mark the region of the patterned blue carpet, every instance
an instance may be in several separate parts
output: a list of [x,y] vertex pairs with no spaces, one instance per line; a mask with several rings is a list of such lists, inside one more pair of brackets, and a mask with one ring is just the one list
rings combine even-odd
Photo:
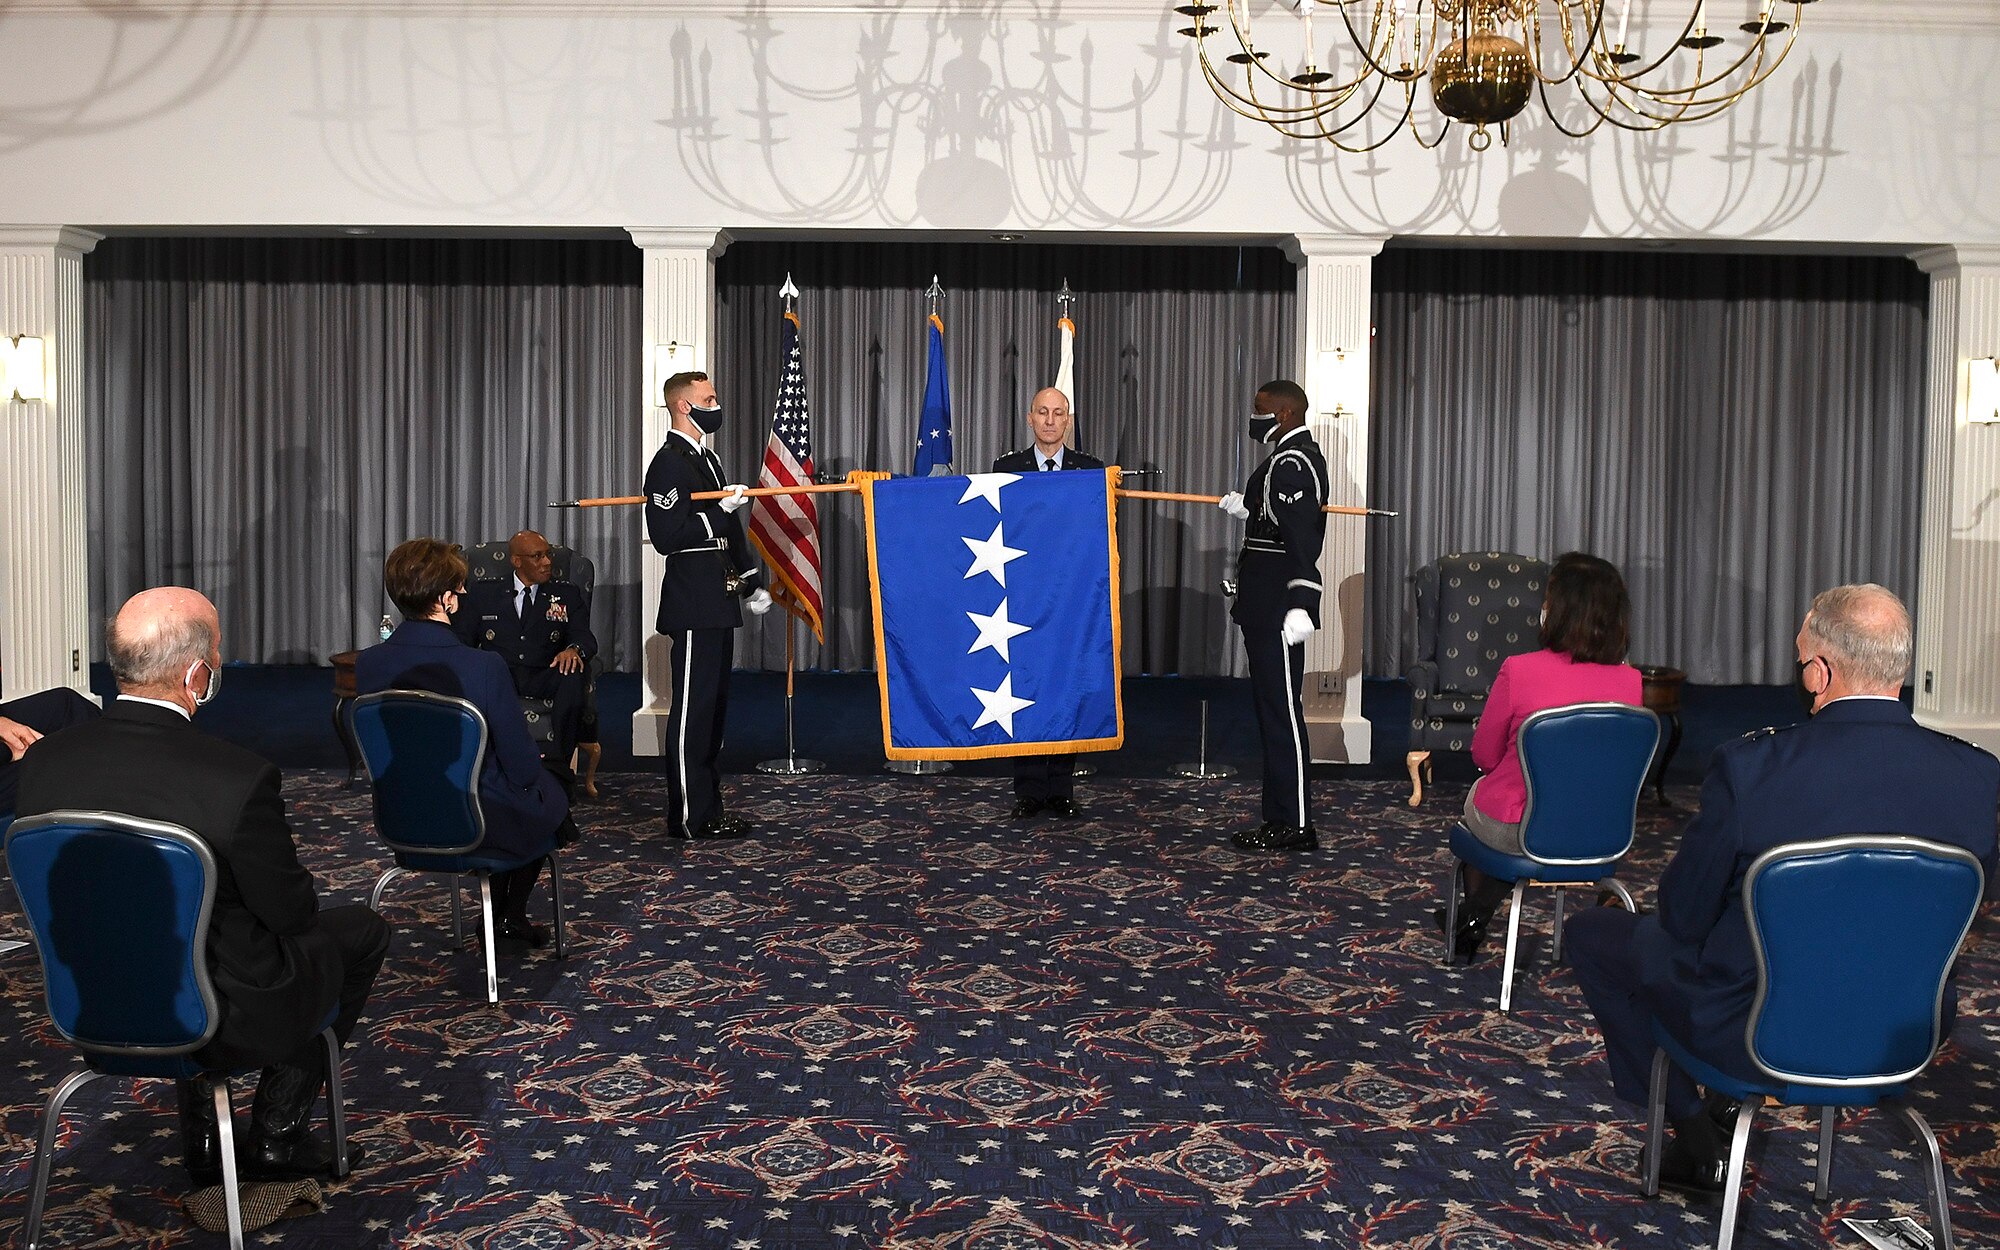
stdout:
[[[1595,1037],[1568,972],[1547,969],[1538,935],[1509,1019],[1495,1012],[1499,959],[1445,971],[1429,919],[1444,863],[1442,831],[1463,794],[1445,786],[1413,813],[1394,782],[1322,782],[1323,850],[1283,860],[1241,856],[1223,838],[1255,805],[1243,783],[1135,780],[1085,788],[1083,819],[1022,825],[1007,818],[1005,781],[951,777],[736,781],[735,808],[765,826],[754,840],[681,846],[663,840],[656,778],[613,774],[569,863],[574,951],[503,960],[502,1005],[488,1008],[476,950],[453,948],[441,882],[398,880],[384,906],[398,939],[347,1064],[351,1122],[374,1156],[317,1215],[252,1236],[257,1244],[520,1250],[651,1247],[1027,1250],[1044,1247],[1354,1247],[1443,1250],[1530,1246],[1651,1248],[1710,1244],[1717,1207],[1636,1194],[1637,1116],[1612,1104]],[[84,1091],[63,1139],[46,1245],[124,1248],[222,1244],[186,1223],[169,1087],[103,1082]],[[1747,1245],[1856,1245],[1839,1216],[1916,1210],[1924,1192],[1913,1151],[1872,1116],[1844,1125],[1831,1205],[1810,1202],[1811,1132],[1793,1115],[1755,1143]],[[1968,1243],[2000,1238],[2000,1146],[1993,1083],[2000,1028],[2000,948],[1989,939],[1970,958],[1960,1030],[1922,1091],[1954,1172],[1953,1216]],[[22,951],[1,959],[0,1236],[16,1241],[39,1102],[70,1062],[43,1018],[36,961]],[[288,787],[304,855],[330,902],[362,898],[387,859],[372,843],[368,800],[327,773],[302,773]],[[1693,794],[1678,791],[1679,813],[1643,804],[1639,849],[1625,875],[1645,898]]]

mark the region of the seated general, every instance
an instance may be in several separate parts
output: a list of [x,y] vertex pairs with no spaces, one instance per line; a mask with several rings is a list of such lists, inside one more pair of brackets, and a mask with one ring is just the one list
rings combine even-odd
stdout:
[[555,735],[547,756],[566,769],[579,743],[597,741],[595,722],[586,720],[587,664],[598,648],[590,626],[590,598],[572,582],[553,580],[551,549],[543,535],[525,529],[510,540],[511,578],[473,582],[452,622],[453,631],[469,646],[498,653],[505,661],[516,692],[523,696],[552,700]]
[[392,689],[424,691],[465,699],[477,707],[487,726],[487,748],[478,785],[488,851],[529,860],[519,869],[493,876],[494,903],[499,914],[498,937],[539,947],[547,942],[546,928],[527,921],[529,899],[545,858],[555,846],[571,844],[578,836],[563,785],[537,752],[520,709],[507,662],[501,655],[465,646],[453,629],[452,616],[461,609],[468,566],[458,547],[432,538],[417,538],[399,545],[385,561],[385,590],[405,618],[388,640],[359,653],[356,664],[357,692],[363,694]]
[[[1758,856],[1778,845],[1849,834],[1903,834],[1958,846],[1978,856],[1991,882],[1996,868],[1996,804],[2000,804],[2000,760],[1969,744],[1917,724],[1899,698],[1912,656],[1912,624],[1903,603],[1888,589],[1869,584],[1837,587],[1816,597],[1795,639],[1799,688],[1811,715],[1803,724],[1750,734],[1716,748],[1703,784],[1699,809],[1659,881],[1656,913],[1640,917],[1609,907],[1591,908],[1570,922],[1566,954],[1602,1032],[1615,1093],[1634,1106],[1646,1106],[1656,1019],[1722,1070],[1746,1082],[1760,1079],[1745,1037],[1759,977],[1742,892],[1747,869]],[[1699,1194],[1716,1194],[1723,1185],[1728,1160],[1718,1121],[1734,1121],[1735,1107],[1717,1095],[1704,1099],[1676,1066],[1665,1096],[1673,1136],[1661,1159],[1661,1184]],[[1939,1004],[1946,1034],[1955,1013],[1955,989]]]
[[[213,604],[193,590],[169,587],[145,591],[128,600],[107,627],[107,653],[121,694],[99,717],[49,736],[27,753],[20,777],[20,814],[26,816],[64,809],[93,809],[184,826],[212,848],[220,873],[206,948],[210,975],[222,1008],[219,1031],[193,1059],[219,1071],[262,1067],[246,1138],[239,1138],[239,1169],[247,1179],[275,1179],[327,1175],[332,1165],[331,1143],[309,1131],[314,1106],[326,1079],[326,1055],[318,1035],[332,1011],[335,1035],[345,1045],[356,1026],[390,942],[389,927],[365,905],[320,908],[311,876],[299,863],[281,795],[279,771],[263,758],[197,730],[191,718],[221,687],[219,621]],[[216,1185],[222,1175],[218,1131],[207,1080],[178,1082],[184,1163],[196,1185]],[[362,1151],[348,1143],[350,1166]]]

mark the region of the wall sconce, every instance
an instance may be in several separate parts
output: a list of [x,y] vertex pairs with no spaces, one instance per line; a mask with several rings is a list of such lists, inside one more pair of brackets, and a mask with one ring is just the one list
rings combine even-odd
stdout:
[[1367,410],[1368,372],[1365,353],[1342,348],[1320,353],[1316,364],[1314,393],[1317,411],[1322,415],[1335,417],[1363,415]]
[[667,379],[678,373],[698,369],[694,344],[675,341],[655,345],[653,359],[652,406],[665,407],[664,385]]
[[15,402],[32,402],[46,399],[46,361],[44,339],[29,335],[20,335],[9,339],[0,339],[0,399]]
[[1978,423],[2000,423],[2000,361],[1990,357],[1971,360],[1967,420]]

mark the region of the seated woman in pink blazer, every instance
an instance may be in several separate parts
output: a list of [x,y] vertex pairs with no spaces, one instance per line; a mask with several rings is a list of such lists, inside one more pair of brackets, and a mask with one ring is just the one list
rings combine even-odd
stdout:
[[[1470,747],[1474,763],[1484,773],[1469,793],[1463,811],[1463,825],[1482,843],[1505,854],[1522,854],[1521,821],[1527,797],[1515,740],[1521,724],[1530,714],[1549,708],[1591,702],[1642,703],[1642,680],[1637,668],[1623,662],[1629,639],[1630,601],[1620,573],[1611,563],[1579,551],[1561,555],[1550,570],[1540,632],[1541,650],[1507,658],[1497,674]],[[1460,907],[1455,946],[1462,959],[1476,956],[1494,911],[1512,890],[1514,882],[1490,878],[1467,865],[1464,869],[1466,901]]]

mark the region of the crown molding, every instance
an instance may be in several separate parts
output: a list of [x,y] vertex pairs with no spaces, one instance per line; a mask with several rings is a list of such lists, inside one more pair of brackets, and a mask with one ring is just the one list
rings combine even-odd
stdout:
[[[654,16],[731,18],[824,15],[878,16],[890,14],[915,18],[1005,15],[1022,21],[1151,20],[1171,10],[1167,0],[1028,0],[910,0],[906,3],[865,3],[854,0],[640,0],[131,0],[112,8],[102,0],[16,0],[5,7],[8,16],[39,15],[87,16],[95,20],[154,20],[162,16],[240,16],[323,15],[421,17],[495,17]],[[1976,29],[2000,32],[2000,5],[1990,0],[1831,0],[1808,9],[1802,37],[1817,29],[1871,29],[1887,33],[1915,29]]]

